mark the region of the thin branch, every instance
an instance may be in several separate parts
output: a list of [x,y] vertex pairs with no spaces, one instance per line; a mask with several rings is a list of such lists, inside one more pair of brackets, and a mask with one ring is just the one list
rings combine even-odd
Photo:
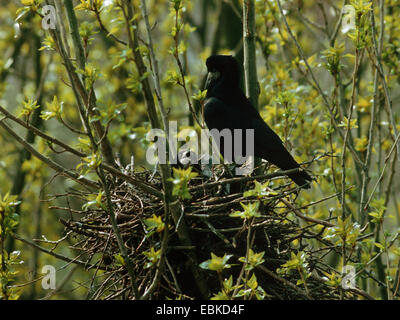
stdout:
[[0,122],[0,126],[2,127],[11,135],[29,152],[34,156],[40,160],[45,163],[51,168],[56,171],[60,174],[73,180],[81,184],[91,188],[97,189],[100,187],[97,183],[80,176],[80,175],[68,169],[63,167],[55,162],[49,158],[43,155],[34,148],[14,131],[5,123],[3,118]]
[[[341,129],[336,122],[336,118],[331,108],[331,105],[326,95],[323,91],[313,72],[301,47],[288,24],[285,15],[281,6],[280,0],[276,0],[279,9],[283,20],[287,30],[290,36],[295,44],[298,51],[307,68],[307,69],[310,74],[312,78],[316,88],[323,100],[324,104],[326,107],[332,120],[332,122],[336,130],[344,141],[344,134]],[[348,147],[351,152],[356,163],[358,163],[362,168],[363,164],[360,158],[353,146],[349,142],[347,147]]]
[[[386,76],[382,65],[381,58],[381,54],[383,41],[384,29],[385,25],[384,16],[384,7],[383,0],[380,0],[380,29],[379,44],[377,43],[376,34],[376,30],[374,12],[373,0],[371,0],[372,5],[371,8],[371,25],[373,45],[374,50],[376,58],[376,64],[380,73],[383,87],[384,89],[384,94],[387,104],[389,112],[390,117],[390,121],[395,135],[397,137],[399,136],[399,132],[397,128],[397,125],[393,111],[392,101],[386,80]],[[397,156],[398,161],[400,161],[400,142],[397,142],[396,146]]]
[[[95,267],[94,265],[90,265],[86,262],[77,259],[73,259],[63,255],[53,252],[53,251],[40,246],[33,242],[18,235],[19,234],[12,233],[12,237],[20,241],[45,253],[55,257],[56,258],[67,262],[77,264],[82,266],[86,268],[90,268]],[[108,269],[100,266],[99,269],[102,270],[106,270]]]
[[[46,134],[42,131],[31,125],[19,119],[14,116],[4,108],[0,106],[0,112],[4,114],[6,117],[24,127],[44,139],[61,147],[67,151],[79,157],[83,158],[88,156],[88,155],[73,148],[67,144],[57,139]],[[160,199],[164,198],[162,192],[139,180],[127,175],[116,168],[107,164],[108,163],[102,163],[101,166],[106,170],[115,176],[117,176],[125,181],[130,183],[135,186],[136,186],[154,196]]]
[[380,175],[374,186],[366,203],[365,204],[363,209],[366,210],[368,209],[369,204],[371,201],[375,193],[378,186],[381,182],[383,179],[386,168],[389,162],[389,160],[393,152],[398,144],[400,139],[400,135],[398,135],[390,150],[390,151],[385,160],[385,163]]

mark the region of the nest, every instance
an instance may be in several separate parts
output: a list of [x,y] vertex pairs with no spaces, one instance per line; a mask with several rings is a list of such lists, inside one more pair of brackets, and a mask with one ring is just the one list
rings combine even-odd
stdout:
[[[180,211],[179,227],[185,226],[191,242],[183,243],[177,232],[177,223],[170,219],[169,226],[168,244],[160,274],[157,276],[157,264],[152,265],[144,253],[152,250],[159,250],[163,244],[162,232],[149,232],[144,221],[154,215],[164,217],[164,202],[127,182],[108,176],[112,189],[112,200],[119,229],[133,266],[139,292],[143,294],[153,285],[151,293],[147,298],[156,299],[197,299],[204,298],[204,287],[209,298],[221,291],[221,282],[232,275],[233,282],[243,275],[243,264],[237,260],[245,255],[249,245],[254,252],[264,252],[264,262],[251,271],[256,275],[258,284],[264,291],[263,299],[338,299],[343,294],[348,298],[352,298],[352,292],[334,288],[327,284],[323,277],[332,270],[324,260],[324,256],[335,248],[327,250],[316,250],[311,244],[330,245],[323,239],[322,234],[328,224],[318,226],[318,222],[304,221],[295,203],[299,190],[290,184],[275,188],[272,194],[260,199],[259,216],[252,220],[250,234],[248,221],[230,216],[232,212],[243,210],[241,203],[254,202],[255,197],[245,197],[244,192],[254,188],[254,178],[248,177],[233,178],[225,166],[216,166],[212,173],[206,176],[201,173],[189,182],[190,200],[177,200],[175,205]],[[67,221],[61,220],[67,231],[78,239],[72,247],[87,259],[87,269],[96,270],[94,278],[103,280],[93,281],[92,299],[134,299],[129,275],[122,259],[116,238],[113,232],[108,213],[101,208],[91,208]],[[278,270],[300,250],[306,253],[306,263],[309,276],[304,284],[299,272],[282,273]],[[211,253],[221,257],[225,254],[233,255],[229,261],[232,266],[221,273],[200,268],[198,264],[209,259]],[[146,171],[130,175],[136,179],[140,180],[158,190],[162,190],[161,179],[158,174]],[[262,183],[271,180],[271,175],[257,176],[257,180]],[[303,218],[308,214],[303,210]],[[284,181],[281,176],[280,184]],[[203,286],[203,293],[199,287]]]

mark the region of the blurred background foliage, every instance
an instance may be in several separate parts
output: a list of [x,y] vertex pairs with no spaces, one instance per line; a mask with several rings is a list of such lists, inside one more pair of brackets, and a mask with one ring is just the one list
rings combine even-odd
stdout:
[[[397,239],[400,223],[399,182],[397,150],[393,150],[399,116],[400,46],[400,0],[373,1],[305,0],[281,1],[287,22],[303,52],[302,56],[284,23],[276,1],[256,0],[256,39],[257,73],[259,81],[259,110],[266,122],[275,130],[298,161],[305,162],[315,159],[310,168],[316,178],[311,190],[301,192],[297,200],[298,207],[337,193],[338,196],[309,208],[306,215],[320,219],[331,217],[351,217],[329,235],[351,241],[351,230],[365,227],[374,235],[351,245],[360,263],[357,268],[365,268],[378,280],[365,282],[357,278],[357,284],[375,298],[387,299],[396,296],[381,284],[399,291],[399,243]],[[58,53],[48,30],[42,28],[41,8],[45,1],[29,0],[0,0],[0,105],[14,115],[79,150],[88,151],[88,139],[80,133],[83,129],[63,59]],[[155,51],[159,64],[162,94],[169,119],[178,121],[180,127],[200,128],[191,116],[188,99],[198,111],[201,104],[191,97],[203,90],[206,73],[205,60],[211,54],[233,54],[243,63],[242,22],[242,0],[183,0],[177,15],[174,6],[177,1],[151,0],[147,4]],[[140,75],[133,60],[135,55],[129,47],[125,20],[117,0],[73,1],[87,63],[85,70],[80,70],[88,82],[93,81],[98,113],[91,121],[99,120],[108,130],[108,138],[118,161],[125,168],[134,156],[134,169],[153,168],[145,162],[145,153],[148,146],[145,135],[150,128]],[[38,239],[37,244],[67,256],[81,256],[69,249],[72,239],[57,243],[65,234],[60,218],[67,219],[71,213],[57,208],[68,207],[80,209],[89,201],[76,182],[57,175],[43,162],[29,155],[13,137],[0,127],[0,200],[8,194],[17,196],[11,201],[4,200],[1,208],[17,213],[15,232],[25,239]],[[8,298],[32,298],[83,299],[87,297],[92,272],[39,251],[26,243],[4,236],[2,240],[3,252],[20,252],[13,265],[3,266],[1,283],[14,286]],[[48,144],[7,119],[10,127],[32,144],[37,151],[67,168],[74,169],[80,164],[79,159]],[[143,20],[138,1],[133,0],[139,35],[139,50],[146,65],[150,65]],[[47,293],[41,287],[41,268],[49,263],[57,268],[58,289]],[[341,25],[342,7],[351,3],[356,9],[356,27],[344,34]],[[73,52],[73,44],[63,8],[63,22],[56,25],[66,31],[68,48]],[[364,172],[355,159],[354,152],[362,163],[369,157],[367,174],[369,184],[363,185]],[[326,256],[326,262],[339,270],[341,262],[337,256]],[[350,134],[349,145],[343,152],[344,139],[337,130]],[[385,84],[375,66],[381,61],[385,75]],[[175,54],[176,49],[183,68],[185,88]],[[78,197],[62,197],[67,191],[77,193]],[[94,172],[83,172],[87,177],[96,180]],[[375,26],[371,23],[370,10],[374,10]],[[328,98],[329,106],[324,102],[321,92]],[[351,101],[352,119],[348,122]],[[345,199],[339,197],[345,188]],[[386,100],[390,92],[391,105]],[[277,179],[272,186],[283,182]],[[3,222],[2,233],[6,235]],[[57,1],[62,9],[63,2]]]

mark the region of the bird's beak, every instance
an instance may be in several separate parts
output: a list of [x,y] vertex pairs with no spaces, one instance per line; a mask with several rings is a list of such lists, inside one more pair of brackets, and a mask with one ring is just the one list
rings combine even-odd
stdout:
[[208,89],[212,83],[219,79],[221,75],[220,72],[216,71],[214,72],[209,72],[207,76],[206,84],[205,85],[205,89]]

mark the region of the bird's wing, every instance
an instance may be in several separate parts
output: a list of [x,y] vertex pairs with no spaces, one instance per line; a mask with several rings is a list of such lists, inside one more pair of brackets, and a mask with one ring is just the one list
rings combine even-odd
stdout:
[[255,112],[252,112],[251,121],[251,127],[255,130],[254,134],[255,138],[254,137],[255,155],[258,157],[265,159],[283,169],[289,169],[298,167],[297,163],[286,149],[282,141],[278,135],[266,124],[257,111],[253,108]]
[[[204,118],[209,129],[216,129],[220,131],[224,129],[254,129],[254,148],[255,156],[266,160],[284,170],[300,167],[298,164],[284,146],[282,141],[278,135],[267,125],[261,117],[256,109],[245,99],[238,98],[235,102],[230,104],[229,106],[220,99],[212,97],[205,100],[204,111]],[[288,175],[299,185],[308,188],[309,186],[308,182],[312,178],[305,172],[296,172]]]
[[[260,115],[259,117],[254,117],[252,121],[254,130],[255,128],[255,156],[262,158],[284,170],[294,169],[300,166],[284,146],[282,141],[279,137],[263,120]],[[303,171],[287,174],[296,184],[306,189],[310,187],[309,183],[312,179],[309,174]]]
[[284,148],[283,143],[279,136],[269,127],[261,117],[257,111],[252,107],[255,111],[251,116],[251,122],[249,127],[254,129],[254,134],[255,136],[254,141],[256,150],[263,150],[268,153],[276,152]]
[[204,119],[209,129],[215,129],[222,130],[226,128],[233,129],[233,124],[231,120],[231,110],[224,102],[219,99],[214,97],[210,97],[205,100],[204,107]]
[[[220,134],[224,129],[229,129],[231,130],[235,128],[235,116],[233,115],[232,108],[229,108],[229,106],[221,100],[215,97],[211,97],[206,99],[204,106],[204,119],[211,134],[214,140],[218,147],[221,154],[226,161],[231,161],[233,156],[232,152],[234,152],[234,146],[231,140],[231,143],[226,145],[227,142],[225,140]],[[227,147],[230,152],[226,153],[224,148]],[[219,131],[218,132],[214,132],[213,128]]]
[[[254,129],[254,143],[256,156],[263,158],[268,160],[268,155],[279,152],[285,149],[281,140],[277,134],[265,123],[259,114],[249,102],[240,98],[234,103],[228,106],[227,104],[220,99],[213,97],[206,99],[204,106],[204,118],[207,126],[210,130],[215,128],[220,131],[226,128],[233,130],[234,129]],[[244,106],[247,108],[242,108]]]

